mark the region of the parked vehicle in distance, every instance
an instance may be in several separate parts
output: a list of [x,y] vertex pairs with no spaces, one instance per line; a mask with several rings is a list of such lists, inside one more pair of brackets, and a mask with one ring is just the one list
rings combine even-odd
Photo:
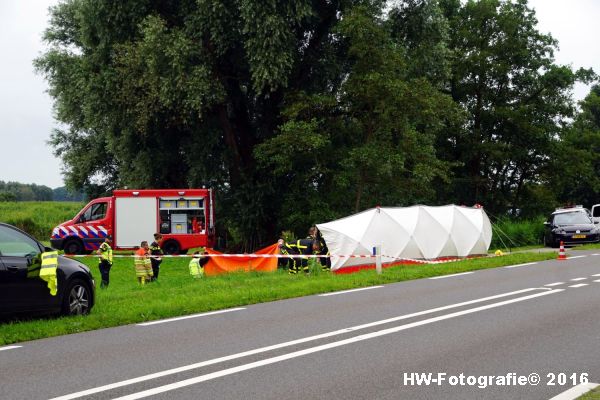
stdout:
[[600,221],[592,219],[593,212],[599,209],[598,205],[594,205],[591,212],[581,206],[565,208],[560,208],[554,211],[545,223],[544,242],[544,246],[558,247],[562,241],[565,245],[583,244],[586,243],[596,243],[600,242]]
[[39,274],[42,253],[54,250],[44,246],[31,236],[15,227],[4,223],[0,223],[0,315],[4,316],[9,315],[34,312],[47,313],[60,313],[64,315],[77,315],[88,314],[94,305],[94,298],[95,283],[88,267],[75,260],[60,256],[58,257],[57,278],[57,295],[51,295],[46,281],[40,279]]
[[138,247],[142,241],[151,241],[154,233],[160,232],[164,238],[160,246],[168,254],[177,254],[195,247],[214,247],[215,232],[214,211],[214,198],[212,189],[167,189],[133,190],[114,190],[113,196],[100,198],[91,201],[71,220],[65,222],[54,228],[50,241],[52,247],[63,250],[67,254],[83,254],[97,249],[107,235],[112,235],[112,249],[132,249]]

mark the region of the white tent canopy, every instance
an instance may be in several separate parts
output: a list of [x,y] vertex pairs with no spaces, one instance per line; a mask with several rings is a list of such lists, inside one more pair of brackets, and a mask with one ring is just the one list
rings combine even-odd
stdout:
[[482,208],[451,205],[435,207],[419,205],[405,208],[374,208],[337,220],[317,225],[323,236],[331,253],[332,271],[345,267],[366,264],[373,264],[375,260],[362,258],[351,258],[346,256],[371,255],[375,246],[381,246],[382,262],[390,262],[400,259],[435,259],[443,257],[466,257],[471,255],[486,254],[491,243],[492,233],[490,221]]

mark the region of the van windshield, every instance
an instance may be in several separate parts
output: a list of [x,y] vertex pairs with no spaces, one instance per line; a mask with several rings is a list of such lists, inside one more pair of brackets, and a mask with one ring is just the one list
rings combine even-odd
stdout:
[[554,215],[554,224],[557,225],[582,224],[590,224],[591,221],[587,214],[583,212],[565,212],[567,213],[562,213]]

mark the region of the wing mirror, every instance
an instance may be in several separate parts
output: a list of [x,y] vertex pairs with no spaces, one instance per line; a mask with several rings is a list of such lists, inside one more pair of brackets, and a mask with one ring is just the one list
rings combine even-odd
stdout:
[[35,258],[33,256],[29,255],[27,255],[26,258],[26,263],[27,267],[31,267],[34,263]]

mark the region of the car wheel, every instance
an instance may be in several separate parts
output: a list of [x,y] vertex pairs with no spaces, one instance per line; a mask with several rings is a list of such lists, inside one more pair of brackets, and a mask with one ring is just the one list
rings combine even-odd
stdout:
[[74,239],[69,239],[64,245],[63,249],[66,255],[67,254],[82,254],[84,251],[83,245],[80,240]]
[[75,279],[68,284],[67,289],[64,293],[63,297],[62,310],[62,315],[85,315],[90,312],[91,302],[91,291],[88,285],[82,279]]
[[179,253],[181,249],[179,243],[175,240],[169,240],[163,244],[163,249],[165,253],[170,255],[177,254]]

